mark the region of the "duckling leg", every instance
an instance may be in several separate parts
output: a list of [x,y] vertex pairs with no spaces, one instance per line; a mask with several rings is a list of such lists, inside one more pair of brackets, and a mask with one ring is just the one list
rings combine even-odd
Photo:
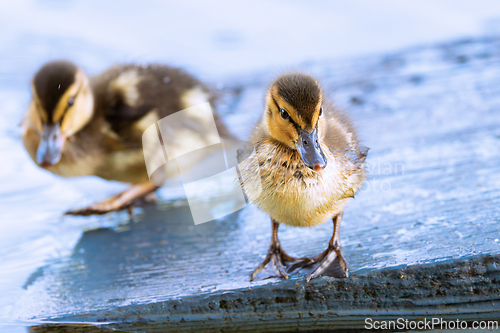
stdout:
[[144,183],[135,184],[126,190],[116,195],[97,203],[95,203],[85,208],[73,210],[66,212],[65,215],[99,215],[118,210],[129,208],[129,212],[134,201],[141,198],[145,198],[156,190],[158,187],[148,182],[142,182]]
[[348,277],[348,265],[342,253],[340,242],[340,223],[342,218],[343,212],[340,212],[337,216],[333,218],[334,229],[333,230],[333,235],[326,250],[320,254],[310,259],[314,262],[321,260],[320,265],[308,276],[307,281],[308,282],[312,279],[317,277],[324,273],[327,268],[334,262],[335,258],[337,258],[344,277]]
[[270,262],[273,267],[279,274],[282,278],[288,279],[284,265],[286,262],[311,261],[307,258],[296,258],[289,255],[282,250],[278,237],[278,233],[279,223],[272,219],[272,234],[271,243],[267,254],[264,260],[253,272],[250,276],[250,281],[253,281],[254,277]]

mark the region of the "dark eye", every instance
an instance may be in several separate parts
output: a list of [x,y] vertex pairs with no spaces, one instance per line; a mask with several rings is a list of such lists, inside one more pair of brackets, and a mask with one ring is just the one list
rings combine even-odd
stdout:
[[68,107],[71,107],[74,103],[74,98],[72,97],[68,99]]
[[320,117],[323,113],[323,108],[321,108],[320,111],[319,115]]
[[288,113],[283,109],[280,109],[280,114],[282,118],[286,120],[290,119],[290,117]]

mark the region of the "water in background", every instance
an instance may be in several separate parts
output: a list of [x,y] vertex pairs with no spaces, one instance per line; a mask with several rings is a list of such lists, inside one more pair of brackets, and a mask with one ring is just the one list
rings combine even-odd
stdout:
[[70,223],[61,223],[61,214],[68,209],[83,206],[125,189],[126,185],[89,177],[65,180],[35,167],[22,147],[19,124],[29,102],[29,81],[34,72],[45,62],[52,59],[67,58],[79,64],[90,74],[96,73],[117,62],[165,62],[182,67],[217,86],[223,86],[225,81],[254,71],[277,72],[309,61],[391,50],[411,45],[467,36],[499,32],[500,4],[495,1],[422,1],[409,3],[392,0],[369,2],[358,0],[341,3],[324,1],[305,2],[265,1],[238,2],[214,1],[209,2],[185,1],[181,2],[143,1],[139,7],[136,2],[113,2],[73,0],[30,1],[0,2],[0,152],[3,162],[0,169],[0,331],[25,332],[24,327],[11,326],[11,308],[24,290],[22,286],[34,271],[48,261],[70,253],[81,234],[82,230],[110,225],[116,226],[120,222],[104,217],[72,218]]

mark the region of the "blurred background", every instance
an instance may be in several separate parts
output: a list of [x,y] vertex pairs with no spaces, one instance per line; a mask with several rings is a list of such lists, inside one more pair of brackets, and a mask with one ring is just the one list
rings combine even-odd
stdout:
[[28,0],[0,1],[0,155],[3,161],[0,165],[0,296],[0,326],[8,322],[13,303],[22,290],[20,285],[43,262],[71,251],[82,231],[72,228],[79,223],[87,228],[107,223],[105,218],[76,219],[72,226],[61,224],[61,212],[97,201],[126,188],[124,184],[108,182],[92,177],[64,180],[35,167],[22,146],[19,125],[30,99],[29,84],[33,73],[46,61],[63,58],[74,61],[91,75],[98,73],[113,64],[123,62],[160,62],[182,67],[201,79],[217,87],[223,87],[226,81],[257,72],[275,73],[317,61],[338,59],[399,50],[406,47],[477,36],[500,35],[500,2],[493,0],[433,0],[407,1],[389,0],[367,1],[267,1],[259,0],[240,2],[221,1],[177,1]]
[[141,62],[158,61],[184,67],[199,76],[218,78],[258,69],[278,70],[308,61],[344,57],[399,49],[407,46],[478,35],[495,34],[500,31],[500,5],[497,1],[447,0],[398,1],[394,0],[364,1],[355,0],[345,3],[338,1],[314,1],[306,3],[299,1],[249,1],[236,3],[219,0],[209,2],[197,1],[145,1],[138,5],[136,1],[21,0],[13,2],[4,1],[0,4],[1,64],[2,83],[26,85],[32,74],[42,63],[55,58],[70,58],[94,74],[115,62]]

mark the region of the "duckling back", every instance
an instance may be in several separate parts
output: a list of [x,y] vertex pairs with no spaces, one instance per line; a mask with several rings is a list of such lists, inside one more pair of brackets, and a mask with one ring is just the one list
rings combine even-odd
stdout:
[[[147,180],[147,175],[142,148],[142,137],[146,129],[156,122],[184,109],[208,102],[214,105],[216,100],[216,94],[201,82],[181,69],[160,65],[139,66],[135,65],[115,66],[101,74],[92,81],[96,98],[96,112],[101,115],[110,131],[117,134],[120,144],[130,151],[131,159],[138,159],[137,163],[123,167],[117,166],[113,172],[130,170],[139,165],[141,169],[140,174],[143,180]],[[213,112],[218,132],[222,138],[231,138],[230,134],[216,112]],[[119,165],[123,148],[118,147],[118,153],[110,156],[110,164]],[[98,172],[103,178],[110,177],[107,169],[102,169]],[[164,178],[171,174],[177,174],[175,169],[165,172]],[[168,142],[167,145],[175,145],[175,142]],[[193,161],[193,165],[198,161]]]

